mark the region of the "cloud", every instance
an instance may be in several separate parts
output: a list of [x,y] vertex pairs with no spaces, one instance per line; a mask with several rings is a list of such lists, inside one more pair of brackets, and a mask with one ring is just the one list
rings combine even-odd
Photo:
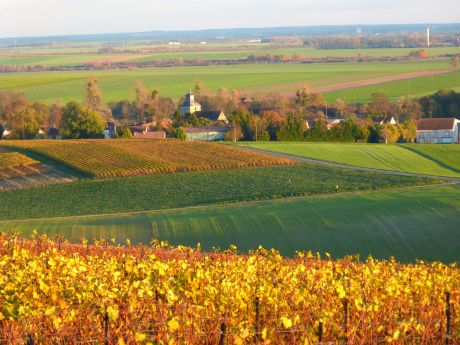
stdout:
[[193,0],[38,0],[0,0],[0,37],[24,36],[118,32],[129,32],[155,30],[176,30],[233,27],[284,26],[301,25],[374,23],[456,22],[460,21],[460,2],[456,0],[392,0],[380,1],[358,0]]

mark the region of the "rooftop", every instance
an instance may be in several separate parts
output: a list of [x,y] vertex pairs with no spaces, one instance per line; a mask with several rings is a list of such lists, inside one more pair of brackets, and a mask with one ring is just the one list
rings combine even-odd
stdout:
[[460,122],[460,121],[454,118],[425,118],[417,121],[417,130],[453,130],[457,122]]

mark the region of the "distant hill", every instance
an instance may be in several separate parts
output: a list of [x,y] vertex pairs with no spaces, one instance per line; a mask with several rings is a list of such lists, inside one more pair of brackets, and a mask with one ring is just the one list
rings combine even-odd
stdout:
[[[215,29],[180,31],[157,31],[130,33],[117,33],[86,35],[78,35],[33,37],[0,38],[0,46],[23,45],[41,45],[53,42],[84,42],[137,41],[141,40],[160,41],[169,41],[174,40],[191,41],[229,39],[237,39],[266,38],[276,36],[314,36],[348,34],[356,34],[358,27],[363,35],[394,34],[424,32],[427,24],[392,24],[390,25],[332,25],[289,27],[252,28]],[[433,33],[451,33],[460,34],[460,23],[452,23],[448,24],[430,24]]]

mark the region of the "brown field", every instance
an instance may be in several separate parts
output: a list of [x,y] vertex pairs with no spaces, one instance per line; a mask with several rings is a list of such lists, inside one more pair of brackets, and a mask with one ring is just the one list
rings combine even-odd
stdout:
[[105,178],[191,171],[202,171],[241,168],[259,166],[288,165],[295,164],[294,160],[274,157],[264,154],[249,152],[228,146],[212,143],[170,140],[150,140],[129,139],[125,140],[79,140],[57,141],[50,140],[30,141],[6,141],[1,144],[12,149],[16,148],[37,153],[67,166],[86,175],[97,178]]
[[293,96],[296,91],[282,91],[286,89],[286,85],[289,85],[289,89],[294,90],[305,87],[310,88],[310,92],[320,93],[324,93],[366,86],[376,85],[403,80],[410,80],[414,78],[435,76],[450,73],[450,70],[433,70],[429,71],[422,71],[405,73],[393,75],[372,78],[368,79],[347,81],[323,86],[311,87],[304,81],[280,85],[272,85],[264,87],[252,88],[248,88],[241,90],[250,94],[263,92],[264,93],[278,93],[287,96]]

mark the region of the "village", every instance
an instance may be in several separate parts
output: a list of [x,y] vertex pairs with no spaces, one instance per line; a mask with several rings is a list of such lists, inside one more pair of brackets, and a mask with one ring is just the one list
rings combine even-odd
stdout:
[[[252,137],[249,138],[242,133],[243,127],[235,118],[234,114],[226,115],[223,109],[203,110],[201,104],[195,99],[195,95],[190,91],[184,96],[184,101],[180,103],[175,115],[170,117],[160,117],[153,115],[150,121],[127,124],[112,118],[107,121],[100,138],[111,139],[122,137],[130,137],[138,139],[164,139],[177,136],[178,127],[181,134],[180,139],[196,141],[225,141],[250,140],[254,141],[283,140],[275,134],[267,133],[267,122],[274,120],[269,118],[257,128],[257,121],[253,121]],[[412,133],[407,136],[398,138],[398,126],[402,125],[393,115],[370,117],[366,120],[359,121],[362,125],[380,133],[375,133],[376,138],[369,142],[396,142],[402,141],[424,144],[447,144],[460,143],[460,120],[452,117],[420,118],[413,121],[416,128],[408,128]],[[336,117],[329,117],[323,113],[314,119],[310,116],[299,118],[301,122],[298,126],[300,127],[301,135],[287,140],[297,139],[303,141],[303,134],[316,128],[323,131],[323,137],[313,137],[311,141],[342,141],[350,141],[351,137],[330,139],[324,133],[332,131],[344,126],[349,119],[341,117],[335,112]],[[33,137],[37,139],[63,139],[62,134],[57,126],[49,127],[41,127]],[[8,140],[13,132],[4,124],[1,139]],[[355,142],[365,142],[366,138],[355,137]],[[252,131],[248,127],[246,131]],[[367,138],[373,135],[370,133]]]

